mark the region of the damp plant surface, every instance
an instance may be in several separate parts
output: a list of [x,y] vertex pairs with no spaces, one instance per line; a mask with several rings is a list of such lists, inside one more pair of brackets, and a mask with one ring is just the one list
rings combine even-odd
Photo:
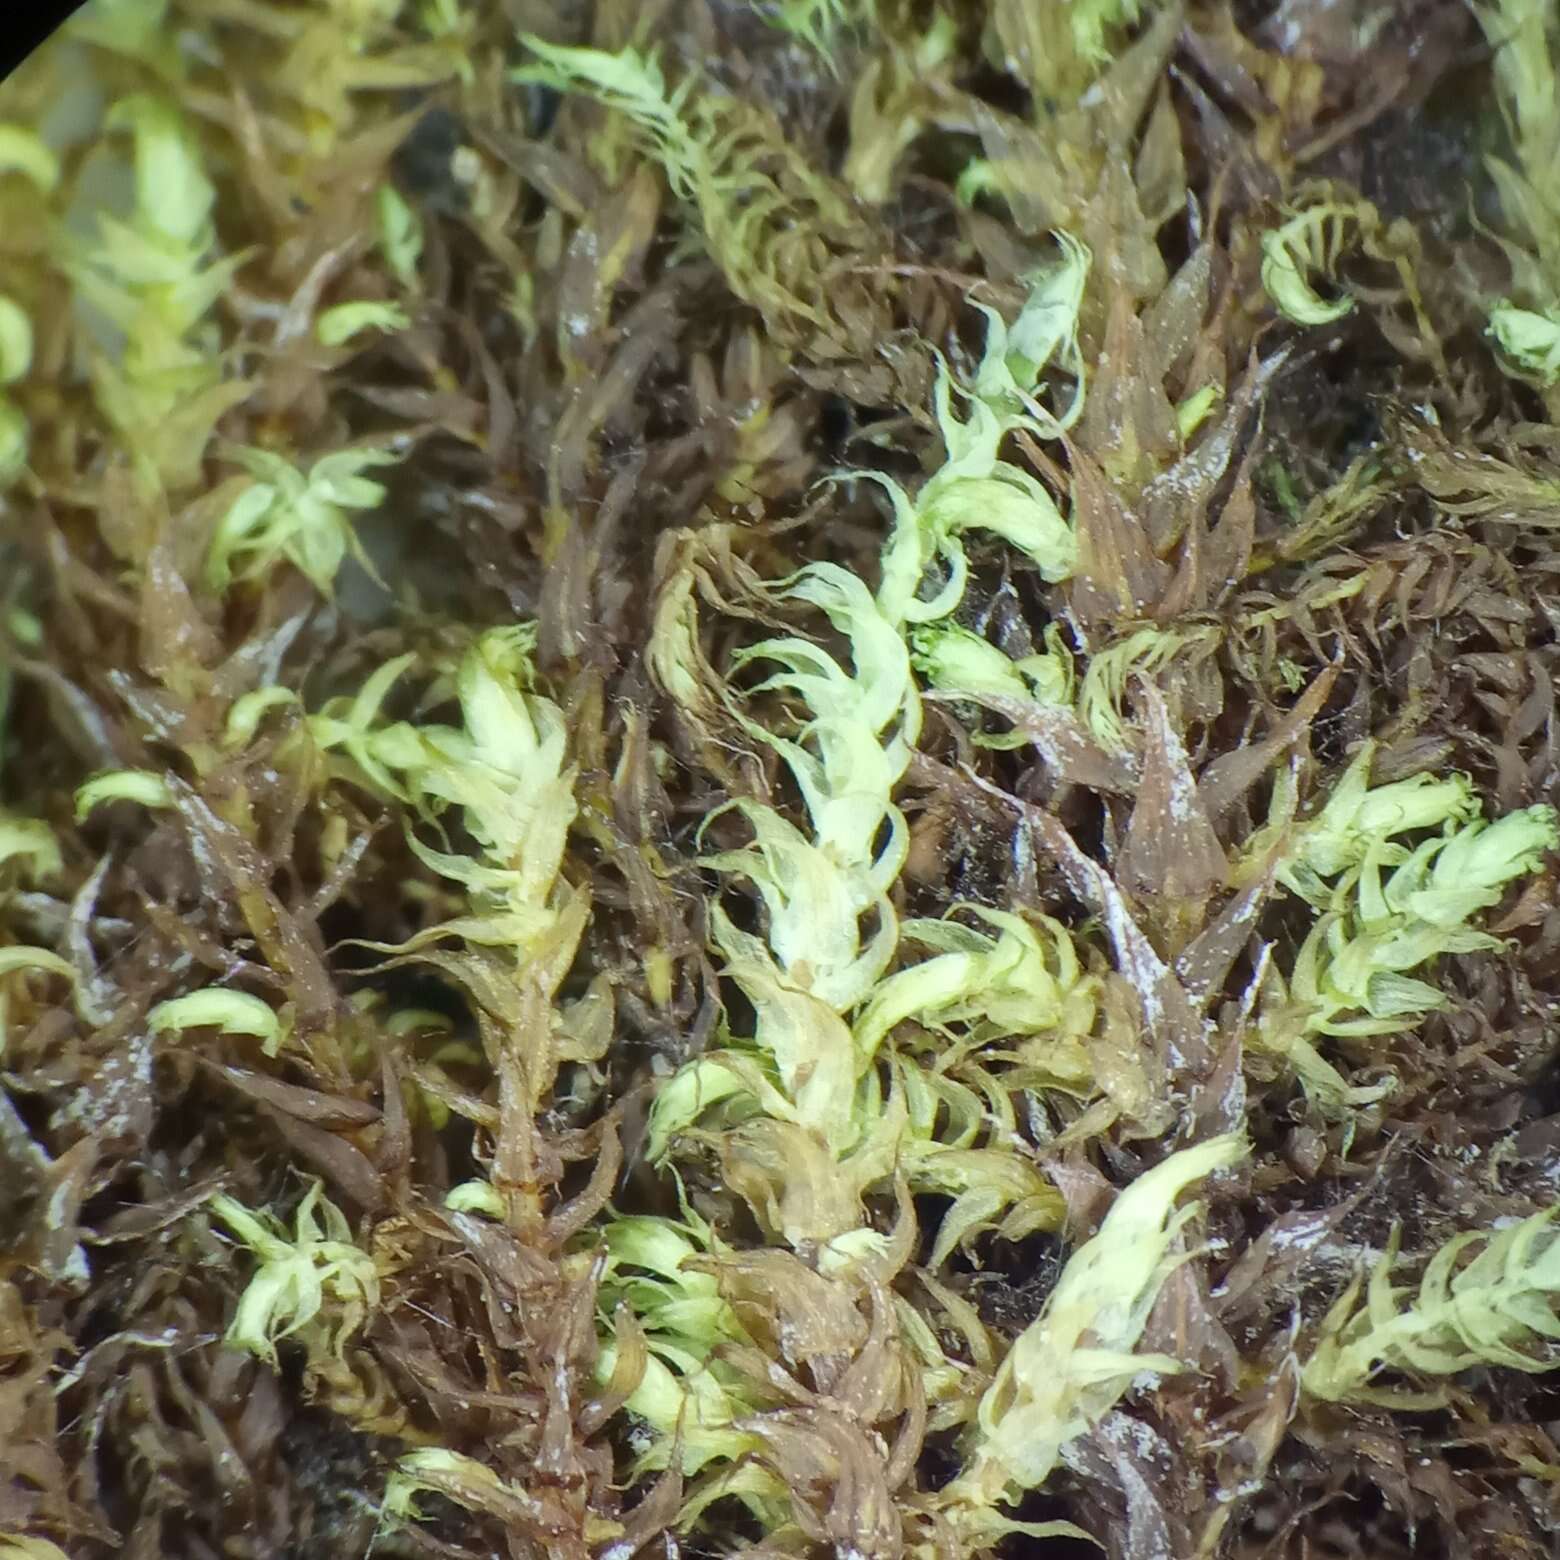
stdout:
[[91,0],[0,88],[0,1560],[488,1560],[1046,1560],[1545,1560],[1560,1535],[1560,74],[1557,0]]

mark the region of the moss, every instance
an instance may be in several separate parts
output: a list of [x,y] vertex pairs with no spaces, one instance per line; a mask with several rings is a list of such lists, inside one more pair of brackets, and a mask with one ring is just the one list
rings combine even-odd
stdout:
[[[6,1549],[22,1555],[365,1552],[976,1556],[1094,1540],[1114,1556],[1457,1552],[1471,1530],[1533,1555],[1549,1548],[1550,1193],[1559,1168],[1542,1099],[1557,978],[1552,641],[1557,603],[1552,15],[1513,0],[1468,18],[1031,1],[842,4],[96,0],[0,89],[0,1176],[16,1186],[0,1300]],[[1377,208],[1345,175],[1479,73],[1506,126],[1473,221],[1453,180]]]

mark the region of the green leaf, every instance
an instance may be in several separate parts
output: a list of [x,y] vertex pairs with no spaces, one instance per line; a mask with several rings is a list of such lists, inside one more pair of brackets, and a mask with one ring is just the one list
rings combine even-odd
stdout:
[[104,803],[127,801],[155,810],[166,809],[173,807],[173,798],[163,774],[146,770],[121,770],[99,774],[80,787],[75,794],[75,816],[78,822],[85,820],[91,812]]
[[1312,276],[1331,277],[1351,225],[1356,221],[1354,207],[1339,202],[1316,201],[1293,215],[1278,228],[1263,235],[1261,278],[1265,290],[1279,312],[1296,324],[1314,326],[1332,323],[1352,312],[1355,300],[1346,293],[1326,300],[1317,290]]
[[417,266],[423,249],[424,237],[421,218],[392,185],[381,185],[376,195],[376,212],[378,220],[379,244],[388,268],[402,286],[412,290],[417,284]]
[[[1327,1314],[1301,1380],[1308,1394],[1328,1401],[1372,1403],[1407,1408],[1433,1406],[1442,1396],[1377,1388],[1374,1383],[1381,1370],[1445,1377],[1482,1363],[1535,1374],[1556,1368],[1560,1361],[1546,1346],[1560,1340],[1560,1318],[1555,1309],[1560,1290],[1560,1241],[1553,1224],[1558,1209],[1550,1207],[1529,1218],[1492,1231],[1460,1234],[1443,1245],[1427,1265],[1415,1300],[1392,1283],[1400,1233],[1396,1227],[1368,1282],[1364,1306],[1359,1305],[1360,1281],[1357,1277]],[[1477,1252],[1469,1262],[1461,1260],[1471,1249]]]
[[35,881],[50,878],[63,870],[63,862],[59,844],[53,830],[42,820],[25,818],[0,810],[0,868],[11,862],[22,863],[27,876]]
[[15,123],[0,121],[0,177],[16,172],[30,180],[42,194],[49,194],[55,189],[59,178],[58,158],[32,129]]
[[410,320],[404,309],[397,304],[381,301],[364,300],[339,304],[322,312],[317,319],[315,331],[317,339],[326,347],[339,347],[366,330],[393,332],[409,328]]
[[33,336],[31,320],[24,310],[10,297],[0,294],[0,385],[9,385],[23,377],[30,367],[33,349]]
[[1546,389],[1560,381],[1560,309],[1552,306],[1539,311],[1527,310],[1502,301],[1490,311],[1488,333],[1496,342],[1505,366],[1516,375]]
[[241,1297],[225,1339],[230,1346],[247,1350],[275,1367],[277,1342],[301,1334],[316,1358],[342,1361],[347,1342],[379,1301],[379,1281],[372,1257],[352,1243],[350,1227],[341,1211],[323,1196],[322,1182],[313,1180],[296,1212],[292,1234],[270,1214],[256,1214],[223,1193],[211,1197],[209,1210],[262,1259]]
[[229,1033],[249,1035],[261,1040],[266,1054],[275,1055],[285,1035],[283,1022],[276,1012],[260,998],[241,992],[217,988],[209,988],[157,1004],[148,1015],[148,1026],[153,1034],[180,1033],[189,1029],[210,1027]]
[[236,498],[218,524],[208,551],[206,574],[212,588],[223,591],[235,580],[259,577],[285,558],[305,574],[322,594],[329,594],[341,565],[350,551],[373,573],[357,542],[348,511],[374,509],[384,500],[385,487],[364,477],[364,471],[397,463],[399,455],[371,446],[335,452],[316,460],[307,471],[271,451],[237,446],[227,452],[257,480]]
[[1098,1423],[1143,1372],[1173,1373],[1184,1368],[1177,1359],[1134,1352],[1162,1284],[1190,1254],[1173,1249],[1178,1233],[1198,1212],[1195,1204],[1176,1210],[1175,1201],[1188,1186],[1244,1158],[1246,1144],[1231,1134],[1179,1151],[1139,1177],[1118,1196],[1095,1236],[1072,1253],[1040,1316],[1017,1338],[980,1404],[972,1455],[965,1472],[944,1492],[948,1504],[985,1508],[1041,1486],[1052,1473],[1066,1444]]

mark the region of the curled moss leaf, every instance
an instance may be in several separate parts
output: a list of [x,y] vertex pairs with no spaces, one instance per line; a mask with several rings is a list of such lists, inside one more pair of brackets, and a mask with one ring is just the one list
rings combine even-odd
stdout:
[[1039,1232],[1055,1232],[1060,1226],[1066,1209],[1060,1194],[1024,1154],[1003,1148],[955,1148],[939,1142],[928,1132],[924,1137],[910,1137],[901,1153],[904,1172],[916,1191],[952,1198],[939,1224],[928,1262],[933,1271],[940,1268],[958,1248],[991,1231],[1004,1241],[1016,1242]]
[[1113,55],[1106,41],[1114,31],[1136,21],[1142,10],[1141,0],[1077,0],[1066,9],[1067,20],[1076,50],[1081,58],[1095,64],[1106,63]]
[[298,696],[293,690],[275,685],[269,685],[242,695],[230,706],[224,730],[224,742],[231,747],[241,747],[253,739],[265,715],[271,710],[295,704]]
[[[609,1258],[601,1295],[607,1316],[617,1304],[627,1304],[643,1332],[646,1353],[643,1375],[625,1405],[651,1432],[641,1445],[636,1467],[655,1471],[668,1467],[675,1446],[680,1445],[682,1472],[691,1475],[718,1461],[736,1462],[753,1449],[753,1438],[735,1426],[757,1406],[750,1383],[718,1356],[723,1343],[752,1343],[712,1272],[704,1265],[715,1249],[712,1229],[685,1205],[681,1221],[643,1215],[614,1217],[602,1232]],[[604,1343],[596,1374],[604,1382],[619,1364],[616,1339]]]
[[1330,892],[1319,880],[1333,878],[1362,863],[1373,851],[1379,861],[1404,860],[1407,851],[1394,843],[1399,835],[1463,824],[1478,814],[1480,805],[1467,775],[1435,776],[1423,773],[1373,788],[1368,781],[1376,745],[1367,742],[1329,792],[1323,809],[1296,830],[1292,852],[1279,871],[1282,882],[1319,905],[1326,903]]
[[[769,809],[745,802],[733,805],[752,827],[754,841],[742,850],[715,853],[699,859],[704,866],[746,878],[759,893],[768,915],[769,940],[778,966],[790,979],[801,981],[834,1011],[846,1011],[864,1000],[890,961],[897,933],[895,919],[883,886],[897,874],[909,845],[897,811],[884,817],[890,829],[886,845],[867,862],[842,866],[784,818]],[[877,927],[868,933],[862,921],[871,913],[879,918]],[[858,839],[855,855],[871,844],[869,836]]]
[[0,977],[23,969],[37,969],[61,976],[74,983],[78,980],[78,973],[73,965],[53,951],[40,947],[24,945],[11,945],[0,949]]
[[1135,630],[1123,639],[1097,650],[1087,661],[1078,694],[1078,714],[1098,742],[1109,751],[1123,751],[1128,745],[1127,722],[1123,707],[1128,685],[1135,675],[1148,675],[1173,662],[1177,657],[1218,643],[1219,631],[1206,625],[1181,628],[1147,627]]
[[410,320],[404,309],[393,303],[370,300],[363,300],[336,305],[322,312],[316,321],[315,334],[323,346],[336,347],[343,345],[365,331],[392,332],[408,328]]
[[[878,593],[879,609],[891,623],[922,623],[950,616],[964,596],[969,570],[962,537],[970,531],[985,530],[1000,536],[1035,563],[1045,580],[1068,579],[1077,564],[1076,537],[1040,480],[996,455],[1003,431],[1001,421],[982,400],[971,401],[969,419],[960,419],[954,411],[952,380],[944,366],[937,384],[938,419],[949,447],[949,459],[912,498],[895,481],[879,473],[862,473],[886,490],[894,510],[894,524],[883,558],[883,578]],[[942,565],[945,577],[927,597],[920,592],[933,563]]]
[[198,146],[173,103],[147,94],[123,98],[110,109],[106,123],[110,129],[129,129],[135,139],[136,208],[170,245],[187,245],[206,232],[215,191],[201,164]]
[[912,662],[931,688],[949,694],[992,695],[1056,706],[1071,706],[1073,695],[1073,660],[1056,625],[1047,625],[1046,651],[1014,660],[987,640],[953,623],[944,621],[920,625],[911,630]]
[[674,187],[684,194],[692,194],[701,169],[702,150],[680,116],[683,104],[692,89],[689,81],[671,90],[655,56],[627,47],[616,53],[595,49],[553,45],[533,35],[524,35],[521,41],[541,62],[516,73],[517,81],[539,81],[558,90],[587,89],[604,103],[629,117],[648,136]]
[[51,1541],[42,1538],[23,1535],[0,1535],[0,1560],[68,1560],[65,1551]]
[[138,770],[119,770],[97,775],[77,789],[75,797],[75,815],[78,821],[84,820],[98,807],[106,803],[126,801],[151,809],[167,809],[173,806],[172,794],[164,777],[154,771]]
[[552,45],[527,34],[522,40],[540,61],[514,73],[514,80],[587,93],[630,121],[662,168],[673,193],[697,213],[705,247],[734,294],[760,311],[775,341],[818,351],[826,360],[839,356],[851,331],[830,292],[830,281],[863,302],[866,296],[853,289],[850,266],[871,243],[873,231],[847,190],[788,141],[777,119],[762,107],[687,77],[670,89],[655,57],[629,47],[617,52]]
[[1177,430],[1183,444],[1190,441],[1199,428],[1203,426],[1222,400],[1224,393],[1220,385],[1209,383],[1177,403],[1175,411]]
[[992,930],[977,930],[953,920],[906,922],[901,935],[938,951],[930,960],[902,969],[881,982],[856,1022],[856,1043],[870,1055],[896,1024],[911,1016],[927,1026],[970,1025],[977,1044],[1053,1031],[1077,1035],[1092,1027],[1097,982],[1085,974],[1069,931],[1045,917],[1033,922],[1014,914],[978,906],[966,907]]
[[1343,889],[1303,946],[1295,965],[1294,996],[1311,1009],[1310,1026],[1315,1033],[1336,1035],[1390,1033],[1421,1014],[1444,1007],[1447,1000],[1439,988],[1407,975],[1445,954],[1498,947],[1500,941],[1466,924],[1472,916],[1496,903],[1508,882],[1535,869],[1542,854],[1560,841],[1552,808],[1536,807],[1511,814],[1493,825],[1477,820],[1418,847],[1384,880],[1378,856],[1368,857],[1352,889]]
[[14,299],[0,294],[0,385],[12,384],[26,374],[32,361],[33,345],[32,323],[28,315]]
[[[1440,988],[1414,974],[1443,955],[1497,948],[1500,941],[1468,923],[1498,901],[1512,880],[1536,870],[1544,853],[1560,842],[1555,813],[1547,805],[1518,810],[1493,823],[1484,820],[1468,777],[1418,775],[1377,787],[1367,785],[1373,749],[1367,744],[1334,788],[1321,812],[1294,832],[1290,857],[1279,867],[1278,879],[1321,912],[1295,957],[1290,975],[1270,974],[1276,1001],[1264,1011],[1258,1043],[1288,1057],[1310,1096],[1331,1113],[1379,1098],[1393,1087],[1392,1080],[1367,1087],[1352,1086],[1314,1048],[1312,1037],[1390,1035],[1448,1004]],[[1440,832],[1415,844],[1401,838],[1433,829]]]
[[398,282],[405,288],[414,288],[417,280],[417,266],[424,246],[424,232],[420,217],[393,186],[382,185],[376,195],[379,241],[387,265]]
[[485,1497],[503,1493],[506,1487],[498,1475],[485,1465],[468,1456],[438,1447],[423,1447],[404,1454],[396,1463],[387,1481],[381,1511],[393,1522],[421,1521],[424,1515],[415,1498],[421,1493],[436,1493],[472,1509],[482,1509]]
[[1511,371],[1546,390],[1560,380],[1560,309],[1547,307],[1541,311],[1522,309],[1508,303],[1501,303],[1491,310],[1488,331],[1500,350],[1503,361]]
[[1328,279],[1334,275],[1336,264],[1350,241],[1355,221],[1354,209],[1341,203],[1323,200],[1309,204],[1262,237],[1262,283],[1274,305],[1286,318],[1299,325],[1314,326],[1332,323],[1351,313],[1355,301],[1346,293],[1328,300],[1317,289],[1314,278]]
[[421,932],[409,947],[455,936],[519,953],[547,938],[558,925],[563,895],[557,882],[570,826],[578,812],[564,714],[552,701],[532,692],[535,625],[518,624],[485,632],[462,655],[453,676],[463,722],[460,727],[383,720],[381,706],[398,679],[415,663],[416,656],[399,656],[375,669],[357,694],[332,700],[306,721],[309,732],[322,751],[346,757],[350,777],[403,803],[424,824],[437,829],[444,814],[454,807],[476,848],[470,853],[433,846],[411,833],[409,847],[434,872],[469,889],[472,912]]
[[[1033,400],[1034,377],[1063,342],[1075,345],[1076,309],[1090,260],[1083,246],[1059,234],[1065,248],[1061,263],[1035,285],[1030,316],[1013,325],[1021,346],[1012,346],[1012,333],[994,311],[987,309],[986,351],[972,393],[956,386],[947,364],[940,359],[932,403],[948,456],[911,500],[898,483],[880,473],[862,473],[888,493],[895,519],[883,557],[883,581],[878,589],[878,609],[894,624],[935,621],[951,614],[963,597],[969,570],[962,536],[971,530],[989,530],[1030,559],[1050,582],[1069,579],[1078,561],[1078,541],[1043,484],[1028,472],[997,455],[1004,436],[1016,426],[1056,435],[1063,427]],[[922,584],[935,562],[946,576],[930,597],[921,596]],[[1074,420],[1083,407],[1082,374],[1064,421]],[[954,404],[961,397],[970,413],[962,418]]]
[[646,1152],[651,1161],[658,1164],[664,1161],[674,1142],[696,1122],[707,1116],[726,1100],[747,1098],[752,1092],[747,1077],[720,1058],[707,1056],[696,1059],[683,1067],[659,1089],[652,1107]]
[[16,173],[26,178],[43,194],[51,193],[59,182],[59,163],[55,154],[34,130],[16,123],[0,122],[0,176]]
[[323,1183],[314,1180],[298,1206],[291,1235],[275,1216],[250,1210],[225,1194],[214,1195],[207,1206],[261,1261],[242,1296],[225,1338],[231,1346],[249,1351],[274,1366],[278,1341],[300,1335],[322,1359],[341,1361],[347,1342],[378,1303],[379,1279],[372,1257],[352,1242],[350,1227],[341,1211],[323,1195]]
[[165,58],[165,52],[156,46],[167,36],[168,0],[103,0],[72,18],[72,31],[79,38],[125,57],[160,64]]
[[55,833],[44,820],[18,816],[0,808],[0,869],[6,869],[12,863],[18,863],[27,877],[34,881],[47,880],[63,870],[63,861],[59,842]]
[[808,46],[833,69],[837,69],[834,52],[845,33],[871,25],[877,8],[877,0],[762,0],[756,8],[772,23]]
[[930,687],[946,692],[987,692],[1019,699],[1029,698],[1032,690],[1014,663],[1003,651],[982,637],[952,623],[934,623],[917,627],[911,634],[912,662]]
[[266,1054],[275,1055],[285,1035],[284,1023],[274,1009],[258,997],[238,991],[209,988],[160,1003],[148,1014],[148,1026],[153,1034],[181,1033],[189,1029],[214,1028],[228,1033],[248,1035],[260,1039]]
[[957,64],[959,29],[955,16],[937,8],[923,30],[904,28],[898,17],[891,31],[879,29],[874,42],[880,45],[856,79],[850,96],[849,145],[842,168],[843,181],[863,202],[877,206],[892,199],[903,154],[926,132],[939,87]]
[[1367,925],[1393,915],[1412,918],[1443,931],[1457,928],[1481,911],[1495,905],[1509,882],[1537,870],[1544,854],[1560,844],[1555,810],[1545,804],[1510,812],[1494,822],[1473,819],[1442,840],[1428,841],[1415,850],[1382,886],[1379,899],[1375,897],[1375,882],[1361,888],[1361,915]]
[[1496,98],[1509,132],[1512,158],[1490,157],[1486,162],[1499,196],[1509,235],[1499,239],[1512,273],[1513,291],[1527,309],[1500,303],[1491,318],[1505,312],[1502,328],[1515,351],[1497,334],[1510,365],[1524,373],[1545,374],[1551,318],[1560,302],[1560,185],[1554,150],[1560,142],[1560,100],[1555,69],[1554,13],[1542,0],[1497,0],[1472,7],[1491,45]]
[[[776,965],[786,979],[840,1013],[862,1002],[892,955],[896,923],[885,892],[897,876],[909,845],[904,821],[891,798],[919,727],[920,709],[905,644],[858,577],[834,565],[814,565],[784,587],[783,596],[820,607],[851,645],[852,670],[810,641],[795,637],[765,640],[742,654],[741,662],[767,661],[779,667],[753,693],[790,692],[804,701],[809,715],[797,739],[782,737],[746,718],[748,731],[781,754],[805,801],[811,836],[770,807],[740,799],[730,805],[753,830],[750,845],[704,857],[704,865],[746,877],[760,894],[768,914],[768,940]],[[717,913],[714,929],[730,954],[746,944]],[[864,917],[876,916],[877,928],[865,938]],[[759,944],[753,967],[770,960]]]
[[188,485],[198,474],[211,429],[223,412],[247,395],[247,386],[228,379],[210,326],[209,313],[245,257],[212,260],[214,188],[204,168],[199,141],[173,102],[153,94],[135,94],[112,105],[106,127],[132,135],[135,205],[127,221],[99,212],[94,240],[64,240],[63,262],[83,306],[113,327],[93,355],[94,387],[99,407],[145,481],[173,486]]
[[462,1183],[451,1189],[444,1199],[445,1206],[453,1212],[480,1213],[486,1217],[501,1220],[506,1216],[507,1210],[502,1194],[487,1181],[473,1180]]

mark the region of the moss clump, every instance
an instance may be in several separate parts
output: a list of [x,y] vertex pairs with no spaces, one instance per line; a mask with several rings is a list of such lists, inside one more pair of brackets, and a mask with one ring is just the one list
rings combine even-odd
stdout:
[[[0,1281],[0,1550],[24,1560],[128,1554],[785,1555],[957,1560],[1092,1541],[1113,1555],[1406,1557],[1488,1532],[1514,1556],[1552,1548],[1553,1186],[1548,1005],[1556,993],[1557,249],[1553,7],[1521,1],[1441,15],[1007,0],[977,7],[931,0],[526,0],[94,0],[0,87],[0,1193],[9,1239]],[[1430,198],[1380,171],[1423,115],[1437,148],[1479,148]]]

